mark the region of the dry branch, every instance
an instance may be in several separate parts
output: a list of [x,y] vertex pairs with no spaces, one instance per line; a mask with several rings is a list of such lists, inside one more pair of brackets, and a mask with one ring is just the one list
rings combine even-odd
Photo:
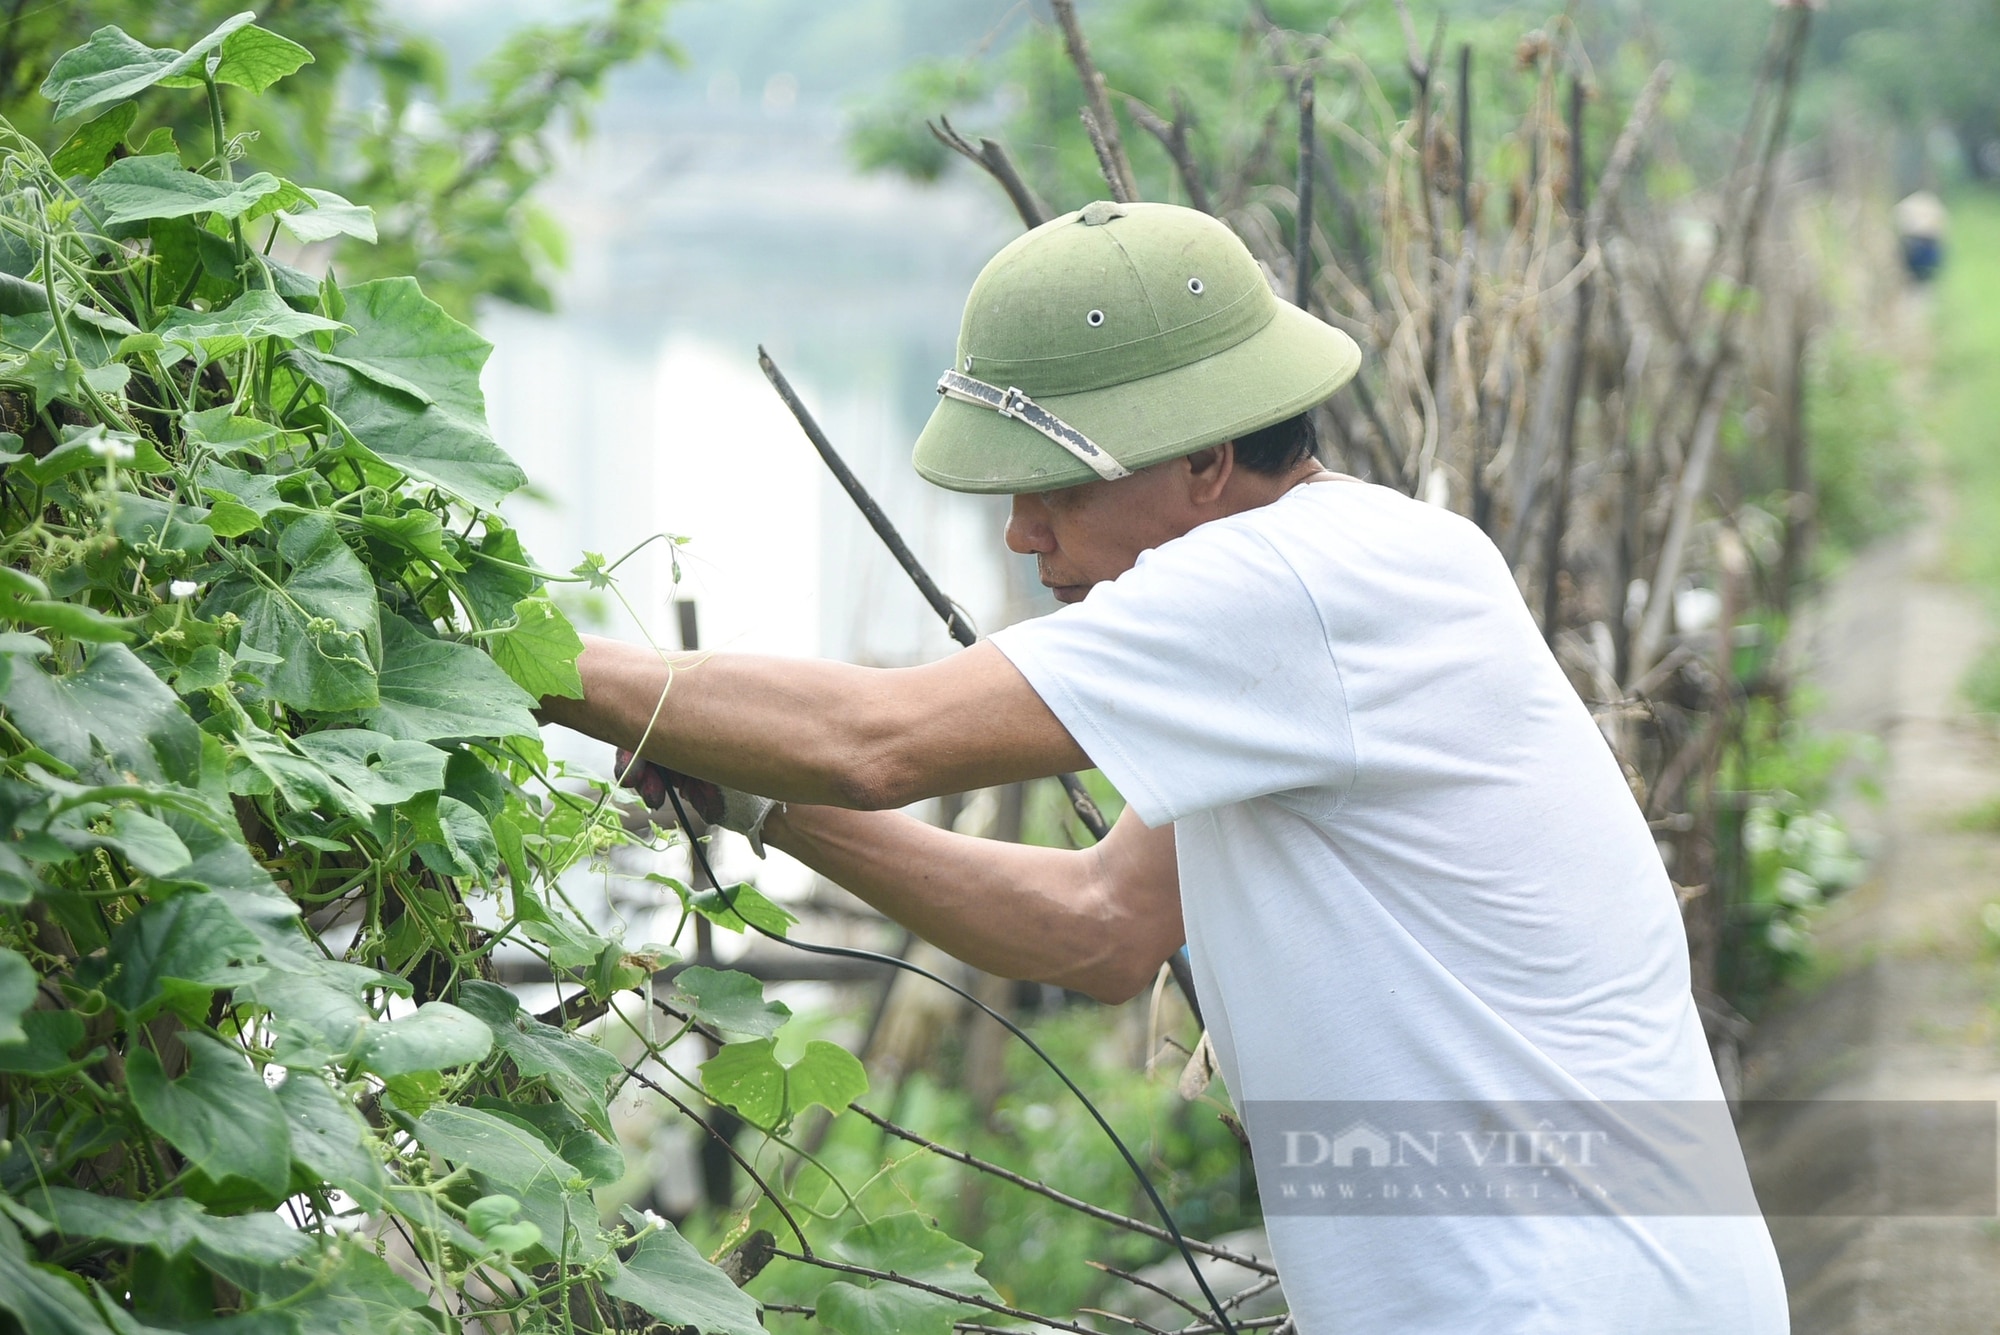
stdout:
[[1095,120],[1101,140],[1100,158],[1106,165],[1106,176],[1113,188],[1114,197],[1125,201],[1136,200],[1139,196],[1136,180],[1124,151],[1119,130],[1102,75],[1093,61],[1086,38],[1076,14],[1073,0],[1050,0],[1051,9],[1061,29],[1067,51],[1082,84],[1090,117],[1085,123]]
[[1210,1315],[1172,1291],[1137,1274],[1095,1260],[1086,1262],[1089,1266],[1168,1300],[1190,1313],[1198,1320],[1207,1321]]
[[[1577,292],[1575,313],[1564,368],[1567,377],[1557,460],[1554,498],[1544,543],[1542,617],[1545,637],[1552,646],[1559,621],[1560,578],[1562,571],[1561,550],[1569,515],[1571,477],[1574,466],[1577,420],[1581,402],[1595,285],[1587,272]],[[1586,265],[1590,261],[1590,243],[1585,215],[1586,171],[1582,114],[1587,93],[1580,77],[1572,77],[1569,116],[1570,143],[1570,210],[1576,224],[1578,248]]]
[[[1740,294],[1754,273],[1756,245],[1768,207],[1778,156],[1787,132],[1812,11],[1801,7],[1780,12],[1777,25],[1790,25],[1782,46],[1777,101],[1760,149],[1754,184],[1743,218],[1737,247],[1738,263],[1732,292],[1719,315],[1712,348],[1700,372],[1698,391],[1691,397],[1695,407],[1694,427],[1667,537],[1663,542],[1638,636],[1634,644],[1630,671],[1643,673],[1662,641],[1672,603],[1673,582],[1678,580],[1694,506],[1705,490],[1706,476],[1720,424],[1725,368],[1732,359],[1734,326],[1744,304]],[[1663,410],[1659,420],[1664,423],[1672,414]],[[1669,399],[1669,409],[1679,400]]]
[[[943,1145],[856,1103],[848,1108],[891,1134],[948,1159],[1030,1191],[1097,1220],[1161,1241],[1172,1242],[1171,1235],[1163,1228],[1071,1196],[1041,1182],[949,1146]],[[1275,1267],[1259,1258],[1192,1238],[1183,1239],[1188,1249],[1263,1275],[1276,1275]]]
[[1298,128],[1295,241],[1294,248],[1294,302],[1301,310],[1309,310],[1312,278],[1313,198],[1315,152],[1315,87],[1313,75],[1307,73],[1301,77],[1297,94]]
[[940,142],[979,166],[995,179],[1008,195],[1025,227],[1031,229],[1049,220],[1051,215],[1022,176],[1004,145],[990,138],[980,138],[977,148],[959,134],[947,118],[941,115],[936,123],[926,123],[931,132]]
[[886,1270],[845,1262],[814,1254],[790,1252],[781,1248],[773,1250],[776,1256],[836,1272],[898,1285],[988,1311],[1079,1335],[1100,1335],[1090,1328],[988,1299],[978,1294],[958,1291],[921,1279]]
[[1089,106],[1084,106],[1078,113],[1097,158],[1109,192],[1113,200],[1120,203],[1133,202],[1137,197],[1136,189],[1129,184],[1129,169],[1122,169],[1117,155],[1102,125]]
[[1208,190],[1188,141],[1191,119],[1185,109],[1177,105],[1175,118],[1170,122],[1142,100],[1128,94],[1123,96],[1128,110],[1137,124],[1157,140],[1173,162],[1188,198],[1189,206],[1205,213],[1215,212]]

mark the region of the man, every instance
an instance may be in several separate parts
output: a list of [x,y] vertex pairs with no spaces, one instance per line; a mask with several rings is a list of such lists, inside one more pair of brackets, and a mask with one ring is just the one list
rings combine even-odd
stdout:
[[1927,284],[1934,279],[1941,264],[1948,215],[1946,207],[1936,194],[1927,190],[1919,190],[1905,197],[1894,206],[1892,217],[1907,273],[1912,281],[1920,285]]
[[[1001,251],[975,282],[939,407],[916,444],[915,467],[940,486],[1014,496],[1006,537],[1066,607],[932,665],[891,670],[718,654],[674,661],[598,639],[583,654],[584,701],[546,700],[550,717],[731,790],[724,821],[761,835],[951,953],[991,973],[1061,984],[1113,1003],[1137,994],[1184,939],[1228,1090],[1257,1129],[1258,1109],[1554,1101],[1577,1107],[1724,1106],[1689,988],[1684,931],[1651,836],[1604,741],[1542,642],[1502,559],[1477,528],[1446,511],[1326,472],[1313,460],[1308,412],[1353,376],[1360,354],[1348,337],[1275,298],[1253,258],[1223,225],[1185,208],[1098,203],[1037,228]],[[1281,1282],[1303,1333],[1591,1332],[1773,1335],[1786,1329],[1783,1289],[1761,1217],[1545,1213],[1287,1214],[1275,1182],[1292,1166],[1258,1141],[1255,1158]],[[1090,767],[1102,769],[1129,804],[1103,844],[1075,853],[964,838],[894,813],[914,800]],[[1725,1125],[1722,1177],[1741,1179],[1741,1155]]]

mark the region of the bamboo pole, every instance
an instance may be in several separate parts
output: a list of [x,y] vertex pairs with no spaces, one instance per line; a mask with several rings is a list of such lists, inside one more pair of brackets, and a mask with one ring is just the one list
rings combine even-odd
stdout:
[[[1571,329],[1565,371],[1567,378],[1556,465],[1555,492],[1543,547],[1543,585],[1541,610],[1545,639],[1552,645],[1559,623],[1559,602],[1562,567],[1562,545],[1568,519],[1578,417],[1582,393],[1595,288],[1594,275],[1587,272],[1578,288],[1574,321]],[[1570,205],[1581,263],[1590,264],[1589,241],[1585,211],[1586,167],[1583,114],[1586,92],[1581,76],[1571,76],[1569,111]]]
[[1294,302],[1301,310],[1309,310],[1312,281],[1312,241],[1314,225],[1315,85],[1313,75],[1309,72],[1301,77],[1297,94],[1298,124],[1294,258]]

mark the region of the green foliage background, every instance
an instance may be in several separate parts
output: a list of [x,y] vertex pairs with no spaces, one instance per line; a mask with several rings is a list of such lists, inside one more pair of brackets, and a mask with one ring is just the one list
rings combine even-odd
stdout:
[[[1929,378],[1932,393],[1927,416],[1942,449],[1957,509],[1953,538],[1954,563],[1992,597],[2000,601],[2000,427],[2000,380],[1992,369],[2000,363],[2000,200],[1970,190],[1952,198],[1953,226],[1937,291],[1938,340]],[[2000,715],[2000,644],[1988,650],[1964,683],[1968,699],[1983,713]]]
[[[549,272],[565,258],[560,231],[532,197],[563,137],[581,127],[611,70],[650,58],[677,58],[663,25],[671,0],[609,0],[564,23],[519,25],[474,74],[471,94],[455,98],[445,55],[436,45],[408,31],[380,0],[287,0],[262,14],[261,25],[307,48],[312,61],[270,89],[223,88],[223,108],[247,167],[328,187],[375,207],[380,237],[375,248],[342,253],[342,266],[354,276],[413,275],[453,314],[467,316],[476,297],[491,297],[546,309]],[[151,46],[174,46],[192,32],[208,32],[237,10],[236,0],[94,0],[90,3],[23,6],[0,30],[0,112],[29,137],[45,138],[53,124],[50,107],[35,91],[57,56],[109,23]],[[135,98],[144,124],[171,128],[183,144],[204,141],[208,112],[194,100],[154,89]]]

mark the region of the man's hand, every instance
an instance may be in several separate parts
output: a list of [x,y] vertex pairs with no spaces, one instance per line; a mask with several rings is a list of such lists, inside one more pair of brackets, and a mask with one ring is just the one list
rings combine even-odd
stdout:
[[632,751],[620,749],[615,753],[615,772],[619,783],[638,793],[648,809],[656,811],[669,804],[669,788],[675,788],[706,824],[745,835],[757,857],[765,857],[763,834],[765,822],[783,804],[679,773],[651,761],[639,761]]
[[620,748],[615,751],[614,777],[618,785],[637,793],[648,810],[656,811],[668,805],[668,789],[677,777],[674,771],[650,761],[639,761],[633,751]]

